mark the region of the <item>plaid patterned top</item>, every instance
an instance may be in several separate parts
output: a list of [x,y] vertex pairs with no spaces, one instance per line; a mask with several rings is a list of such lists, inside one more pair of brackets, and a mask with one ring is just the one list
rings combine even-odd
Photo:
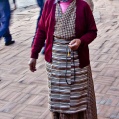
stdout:
[[76,6],[75,8],[76,4],[76,1],[75,0],[71,3],[70,4],[65,13],[62,13],[62,11],[60,6],[57,2],[55,16],[56,22],[54,36],[58,38],[67,39],[73,39],[71,38],[75,37],[75,25],[76,11]]

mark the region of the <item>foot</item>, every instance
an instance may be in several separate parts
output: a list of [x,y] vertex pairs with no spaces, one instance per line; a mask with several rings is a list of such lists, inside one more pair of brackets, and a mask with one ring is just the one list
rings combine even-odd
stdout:
[[14,9],[12,10],[16,10],[17,9],[16,5],[14,5]]
[[7,46],[11,45],[15,43],[15,41],[11,41],[6,43],[5,42],[5,46]]
[[11,10],[11,12],[14,12],[17,8],[15,4],[14,6]]
[[14,10],[18,9],[17,8],[15,4],[14,6]]

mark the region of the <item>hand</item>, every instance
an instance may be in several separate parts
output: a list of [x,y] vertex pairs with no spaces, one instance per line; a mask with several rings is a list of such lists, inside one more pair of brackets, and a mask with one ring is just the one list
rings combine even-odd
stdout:
[[30,70],[31,71],[33,72],[36,71],[36,59],[32,58],[30,58],[29,62],[28,62]]
[[79,39],[73,39],[69,44],[68,46],[72,49],[70,50],[77,50],[81,43],[81,40]]

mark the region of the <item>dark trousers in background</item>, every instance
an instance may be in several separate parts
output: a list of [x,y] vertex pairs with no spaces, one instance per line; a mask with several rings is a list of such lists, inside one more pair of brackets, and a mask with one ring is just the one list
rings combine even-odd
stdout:
[[[37,3],[40,8],[39,16],[37,20],[36,30],[37,32],[38,25],[42,12],[44,4],[44,0],[37,0]],[[34,39],[33,37],[33,39],[31,47],[33,45]],[[44,51],[45,50],[41,51],[44,55]],[[35,37],[35,36],[34,35],[34,37]]]
[[8,28],[3,36],[5,41],[5,43],[7,43],[11,41],[12,39],[12,37],[10,33],[9,28]]
[[16,2],[16,0],[13,0],[14,5]]
[[38,21],[39,21],[41,16],[44,4],[44,0],[37,0],[37,3],[40,8],[40,11],[37,23],[38,26]]
[[10,9],[10,5],[8,0],[0,0],[0,37],[4,37],[5,43],[9,43],[12,39],[9,29],[10,15],[11,15],[10,11],[11,13]]

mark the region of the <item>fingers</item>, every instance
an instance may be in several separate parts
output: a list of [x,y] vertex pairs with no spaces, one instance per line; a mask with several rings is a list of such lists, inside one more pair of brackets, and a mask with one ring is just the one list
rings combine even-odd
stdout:
[[72,49],[70,50],[77,50],[81,43],[80,39],[75,39],[71,41],[68,46]]
[[34,72],[35,70],[36,72],[36,59],[30,59],[29,64],[28,62],[30,71]]
[[76,43],[73,44],[68,46],[72,49],[70,50],[76,50],[77,48],[77,47]]
[[32,63],[28,66],[30,66],[30,70],[33,72],[36,71],[35,65],[36,64]]
[[72,40],[69,44],[69,45],[73,45],[76,41],[76,39]]

